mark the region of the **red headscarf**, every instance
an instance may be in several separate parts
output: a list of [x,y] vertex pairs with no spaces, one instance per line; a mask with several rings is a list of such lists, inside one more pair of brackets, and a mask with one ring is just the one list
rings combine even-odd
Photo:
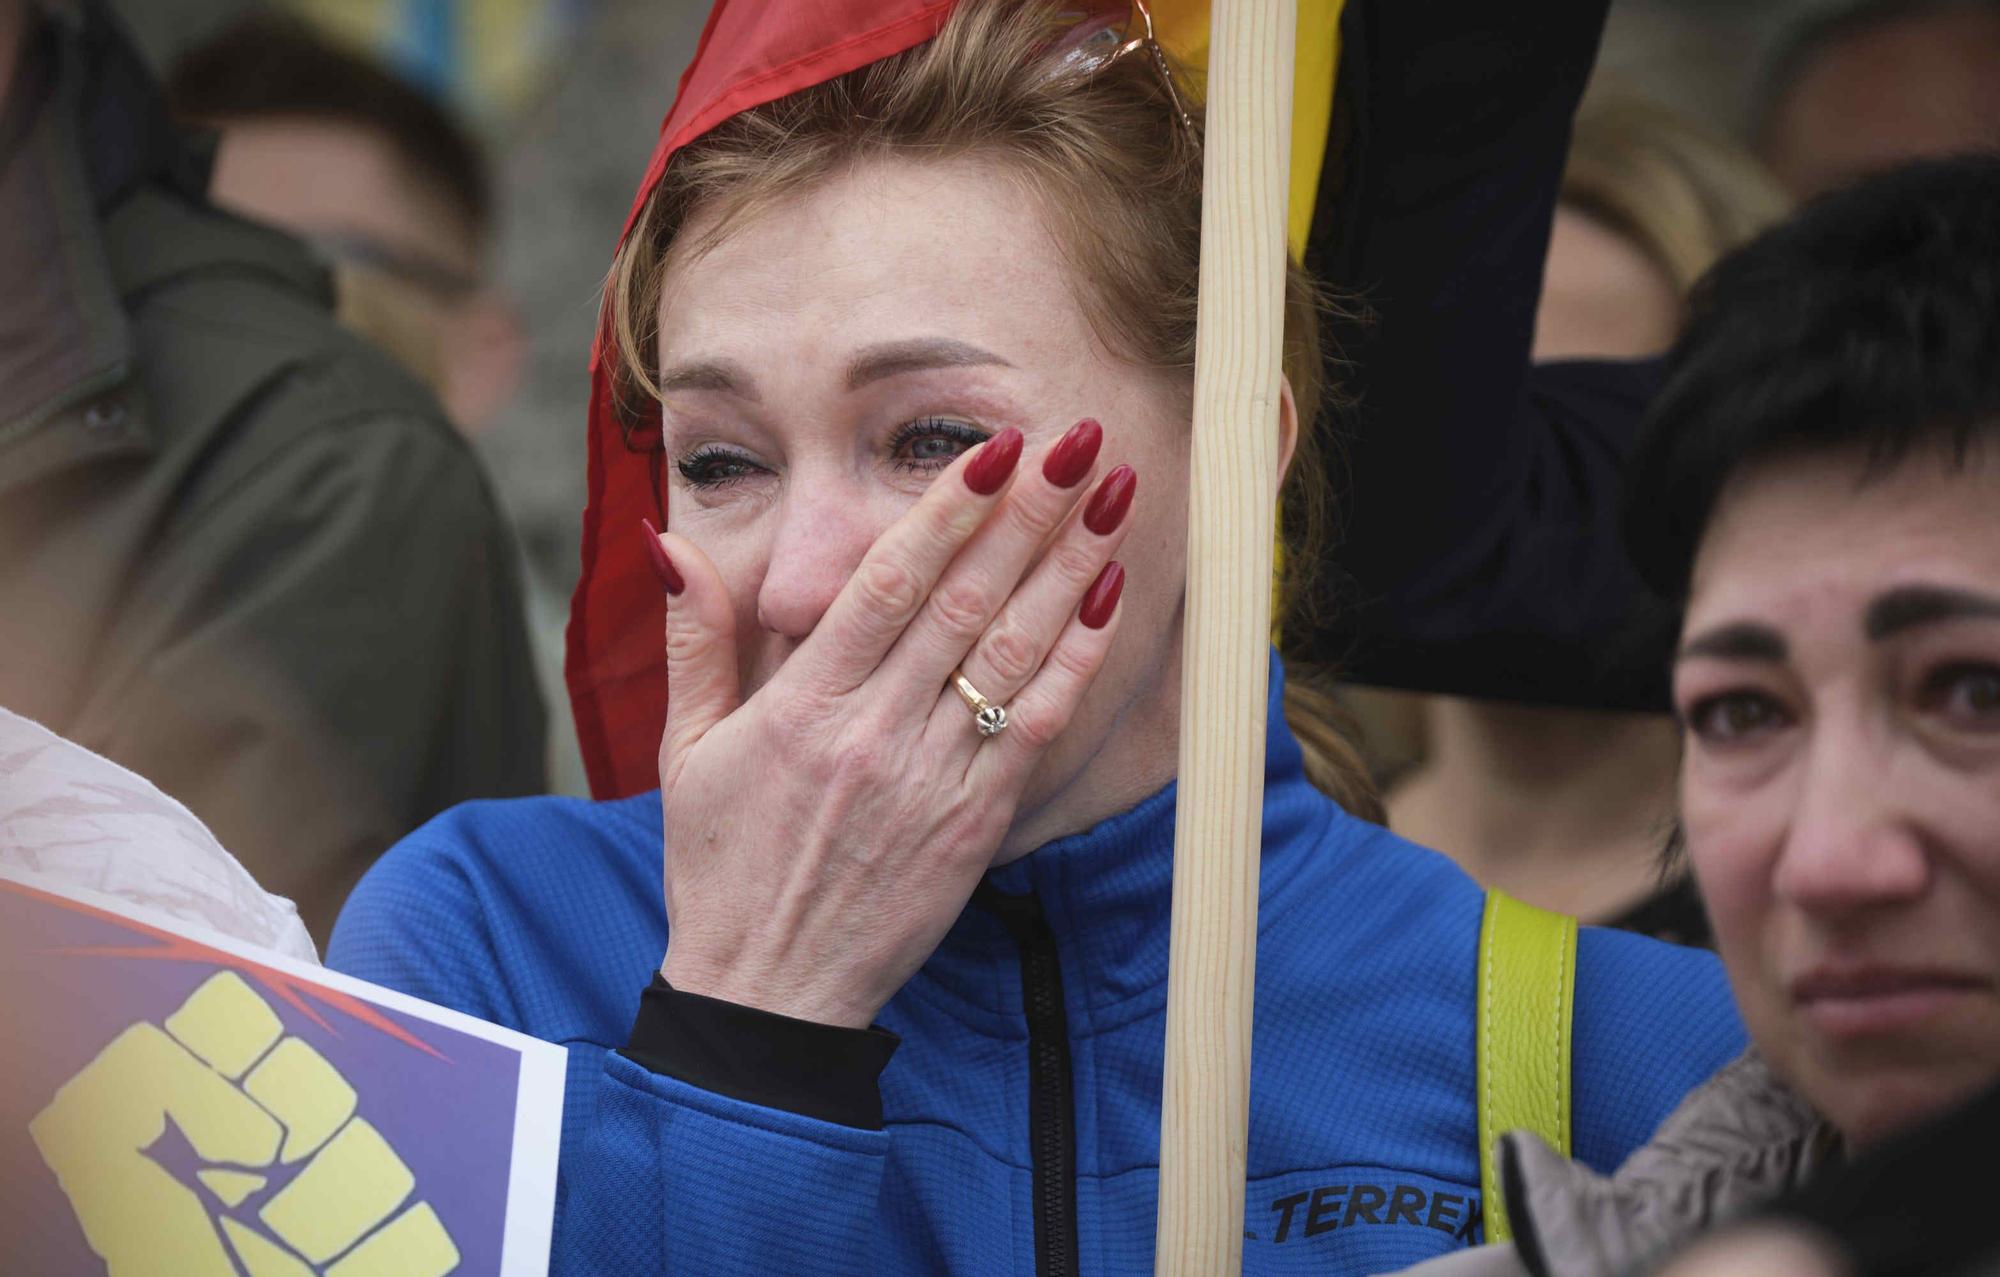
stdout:
[[[664,597],[643,556],[641,518],[665,524],[659,454],[629,447],[614,404],[606,329],[601,323],[592,354],[588,457],[588,503],[584,517],[581,576],[574,594],[567,637],[566,676],[583,759],[594,796],[626,797],[658,786],[656,759],[668,695],[663,639]],[[665,120],[621,235],[621,244],[676,151],[733,115],[910,49],[936,35],[956,0],[717,0]],[[657,406],[650,409],[654,432],[638,422],[637,438],[657,433]]]

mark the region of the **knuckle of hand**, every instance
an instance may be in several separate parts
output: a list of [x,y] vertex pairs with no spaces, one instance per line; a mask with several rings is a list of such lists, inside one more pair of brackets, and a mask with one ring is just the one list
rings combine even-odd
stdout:
[[828,758],[828,779],[841,782],[856,782],[864,786],[878,782],[891,761],[884,743],[889,738],[886,728],[879,731],[859,731],[840,734],[839,742]]
[[715,640],[713,634],[703,627],[671,625],[667,628],[665,644],[667,658],[670,663],[694,662],[703,658],[712,650]]
[[980,657],[999,683],[1018,686],[1031,676],[1040,663],[1041,655],[1038,645],[1019,629],[1009,626],[995,629],[987,634],[980,644]]
[[871,611],[894,623],[902,623],[913,615],[921,600],[921,588],[917,576],[905,565],[891,561],[879,560],[864,563],[856,570],[855,583],[861,599]]
[[946,499],[933,509],[932,534],[951,544],[958,544],[970,538],[987,521],[989,512],[983,503]]
[[1052,547],[1047,556],[1047,561],[1053,569],[1063,580],[1084,586],[1093,581],[1101,568],[1101,563],[1097,555],[1088,549],[1072,542],[1063,542]]
[[1076,643],[1060,643],[1049,653],[1046,664],[1054,667],[1064,678],[1065,682],[1076,684],[1087,683],[1094,675],[1098,665],[1098,655],[1093,651]]
[[978,588],[966,582],[945,582],[932,592],[929,603],[931,614],[938,626],[952,636],[971,640],[984,628],[988,615],[987,600]]
[[1009,532],[1037,542],[1044,536],[1055,520],[1057,509],[1051,500],[1038,499],[1045,495],[1034,491],[1035,485],[1028,485],[1029,490],[1007,503],[1001,516]]
[[1063,710],[1042,705],[1030,705],[1021,708],[1010,720],[1010,733],[1015,735],[1017,743],[1037,751],[1045,749],[1054,743],[1068,726],[1069,714]]

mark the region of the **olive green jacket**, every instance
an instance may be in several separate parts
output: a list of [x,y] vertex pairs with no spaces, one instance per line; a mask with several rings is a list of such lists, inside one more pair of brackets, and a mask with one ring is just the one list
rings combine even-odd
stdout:
[[515,547],[477,462],[431,398],[390,360],[335,327],[328,276],[291,238],[218,212],[202,201],[207,166],[167,125],[164,105],[124,38],[90,3],[54,7],[26,44],[0,119],[0,703],[136,771],[194,810],[269,890],[294,898],[321,941],[350,886],[378,853],[433,814],[465,798],[535,792],[542,787],[544,717],[530,660]]

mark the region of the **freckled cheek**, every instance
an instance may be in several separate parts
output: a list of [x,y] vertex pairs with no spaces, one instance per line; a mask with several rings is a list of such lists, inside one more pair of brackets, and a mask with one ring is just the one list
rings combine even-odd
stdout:
[[1133,529],[1116,553],[1128,574],[1125,606],[1128,617],[1156,610],[1169,610],[1178,604],[1185,586],[1188,511],[1186,483],[1166,488],[1143,475],[1130,517]]

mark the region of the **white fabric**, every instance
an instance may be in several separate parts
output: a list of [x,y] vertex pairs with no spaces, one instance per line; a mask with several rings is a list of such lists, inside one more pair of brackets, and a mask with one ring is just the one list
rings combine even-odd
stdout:
[[53,885],[86,888],[317,965],[316,947],[289,899],[267,893],[191,812],[142,777],[51,732],[35,722],[0,707],[0,864],[47,878]]

